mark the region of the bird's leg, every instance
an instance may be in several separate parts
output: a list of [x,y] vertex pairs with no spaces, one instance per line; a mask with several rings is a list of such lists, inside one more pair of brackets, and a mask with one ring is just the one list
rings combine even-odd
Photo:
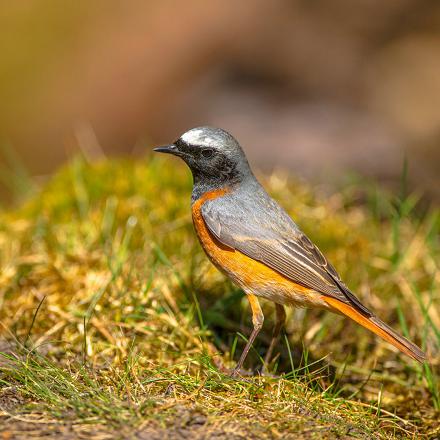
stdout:
[[286,315],[285,310],[283,306],[279,304],[275,304],[276,312],[276,320],[271,341],[264,360],[264,364],[263,371],[269,364],[271,360],[273,351],[278,341],[281,330],[285,327]]
[[248,299],[251,307],[252,313],[252,317],[253,329],[246,345],[237,364],[232,373],[233,377],[237,375],[240,371],[250,349],[256,337],[260,331],[263,325],[264,320],[264,316],[262,311],[258,300],[256,296],[252,294],[247,294]]

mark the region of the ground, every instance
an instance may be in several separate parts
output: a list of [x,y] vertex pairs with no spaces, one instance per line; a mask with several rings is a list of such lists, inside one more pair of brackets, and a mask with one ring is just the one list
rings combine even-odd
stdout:
[[206,259],[193,232],[189,207],[191,179],[185,168],[165,159],[149,157],[142,161],[105,161],[91,164],[78,157],[42,186],[22,176],[17,178],[16,206],[4,207],[0,213],[0,301],[1,305],[0,378],[0,438],[138,438],[216,438],[438,438],[440,318],[438,212],[404,191],[396,197],[374,183],[351,177],[341,189],[331,191],[289,179],[281,173],[260,177],[264,184],[336,266],[346,283],[384,320],[427,350],[431,362],[420,366],[347,319],[323,311],[289,310],[286,330],[267,373],[261,375],[261,361],[270,340],[274,312],[271,304],[264,304],[265,325],[241,377],[231,378],[226,371],[232,367],[251,329],[250,314],[243,292],[228,282]]

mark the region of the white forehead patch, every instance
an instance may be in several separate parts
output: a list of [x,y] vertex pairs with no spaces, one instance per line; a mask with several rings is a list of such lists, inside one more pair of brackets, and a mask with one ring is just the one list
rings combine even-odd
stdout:
[[194,129],[188,131],[181,136],[181,138],[185,143],[190,144],[196,144],[200,143],[202,137],[204,137],[203,134],[204,131],[201,129]]

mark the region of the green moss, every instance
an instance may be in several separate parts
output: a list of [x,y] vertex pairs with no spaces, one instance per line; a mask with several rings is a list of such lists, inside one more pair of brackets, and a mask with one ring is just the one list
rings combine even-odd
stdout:
[[[432,366],[419,367],[355,324],[334,315],[317,311],[290,310],[288,314],[287,339],[279,345],[280,355],[271,368],[279,377],[249,377],[235,381],[222,373],[222,366],[232,366],[231,352],[240,350],[244,341],[236,335],[250,333],[250,317],[243,294],[214,269],[203,254],[193,232],[189,207],[191,180],[186,168],[166,159],[147,158],[142,161],[108,161],[91,164],[77,158],[20,207],[0,213],[0,306],[3,340],[12,344],[0,365],[3,394],[12,388],[27,402],[13,409],[24,418],[36,412],[80,423],[135,430],[149,422],[155,431],[182,424],[182,413],[203,413],[205,429],[231,426],[249,436],[269,437],[286,432],[301,432],[304,437],[317,438],[347,435],[382,438],[435,433],[438,405],[440,294],[438,289],[439,215],[432,209],[422,217],[413,215],[413,198],[396,201],[381,190],[355,181],[341,192],[325,195],[301,182],[289,181],[277,174],[263,179],[264,183],[334,263],[349,286],[386,321],[425,347],[432,358]],[[272,306],[265,303],[266,325],[247,364],[250,369],[258,368],[271,334]],[[358,202],[360,193],[373,202]]]

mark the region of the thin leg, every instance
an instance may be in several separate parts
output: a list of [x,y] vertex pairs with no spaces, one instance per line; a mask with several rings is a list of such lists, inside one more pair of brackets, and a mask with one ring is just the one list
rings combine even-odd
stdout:
[[265,357],[264,364],[264,369],[268,366],[271,360],[273,351],[278,341],[281,331],[284,327],[286,319],[286,315],[285,310],[283,306],[279,304],[275,304],[276,309],[276,320],[271,341],[267,352]]
[[264,320],[264,316],[257,298],[256,296],[251,294],[247,294],[248,299],[251,307],[252,313],[252,317],[253,329],[246,345],[236,366],[232,373],[232,376],[236,376],[240,371],[250,349],[256,337],[260,331],[263,325]]

